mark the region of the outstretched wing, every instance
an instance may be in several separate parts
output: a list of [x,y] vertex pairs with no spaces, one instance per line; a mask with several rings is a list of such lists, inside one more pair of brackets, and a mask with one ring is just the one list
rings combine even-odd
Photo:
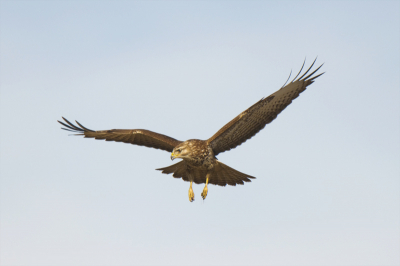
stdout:
[[62,128],[62,129],[73,132],[77,132],[81,134],[74,134],[77,135],[84,135],[85,138],[105,139],[107,141],[112,141],[128,143],[167,151],[172,152],[173,148],[182,142],[170,137],[147,130],[141,129],[134,129],[130,130],[120,129],[116,129],[96,131],[91,130],[81,125],[79,122],[75,121],[78,126],[73,124],[63,117],[62,118],[66,123],[59,121],[58,122],[67,128]]
[[271,122],[302,92],[306,89],[308,85],[312,84],[316,78],[320,76],[324,73],[312,77],[322,66],[323,64],[310,74],[308,76],[304,77],[311,69],[315,63],[315,59],[310,67],[302,76],[297,79],[304,66],[304,61],[302,68],[293,80],[285,86],[286,83],[277,91],[266,98],[262,99],[236,117],[222,128],[207,141],[211,146],[215,155],[225,151],[227,151],[236,147],[252,137],[265,127],[265,125]]

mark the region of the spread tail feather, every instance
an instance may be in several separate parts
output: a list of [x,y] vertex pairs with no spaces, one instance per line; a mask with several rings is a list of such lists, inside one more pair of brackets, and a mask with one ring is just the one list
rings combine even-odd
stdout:
[[[234,186],[237,184],[244,184],[244,182],[251,182],[250,178],[251,179],[255,179],[255,177],[242,173],[218,161],[217,161],[210,173],[209,183],[222,186],[230,185]],[[156,169],[161,171],[165,174],[169,174],[173,173],[173,177],[177,178],[181,178],[185,181],[189,181],[191,180],[197,184],[205,183],[206,181],[207,170],[200,169],[196,168],[191,168],[189,173],[187,165],[185,161],[182,161],[167,167]]]

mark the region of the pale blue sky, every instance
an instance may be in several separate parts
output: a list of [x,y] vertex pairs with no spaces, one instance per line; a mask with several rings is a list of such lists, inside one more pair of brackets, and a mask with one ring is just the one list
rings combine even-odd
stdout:
[[[0,190],[0,265],[400,265],[399,123],[400,19],[398,1],[107,1],[1,1],[0,38],[1,133]],[[55,122],[63,116],[95,130],[117,128],[145,128],[182,140],[194,138],[207,139],[226,123],[258,100],[276,91],[285,81],[291,69],[298,71],[306,56],[308,66],[316,56],[326,72],[273,122],[251,140],[231,151],[218,155],[219,160],[240,171],[258,177],[253,182],[237,187],[210,187],[207,199],[203,202],[200,195],[204,185],[194,185],[196,200],[190,204],[187,195],[189,184],[154,170],[172,164],[168,152],[137,146],[71,137]]]

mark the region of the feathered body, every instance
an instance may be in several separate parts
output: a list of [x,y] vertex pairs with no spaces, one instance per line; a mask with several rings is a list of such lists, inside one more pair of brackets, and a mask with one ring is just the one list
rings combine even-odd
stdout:
[[244,184],[244,182],[250,182],[250,178],[256,178],[252,176],[247,175],[233,169],[218,161],[218,160],[215,156],[212,148],[208,141],[193,139],[182,142],[173,149],[171,158],[182,158],[182,161],[168,167],[157,169],[162,171],[162,173],[168,174],[173,173],[173,177],[177,178],[181,178],[186,181],[192,181],[197,184],[206,183],[206,177],[209,172],[209,183],[222,186],[228,185]]
[[[168,167],[157,169],[166,174],[173,174],[173,177],[196,183],[206,183],[204,192],[207,196],[207,183],[218,185],[223,186],[228,185],[244,184],[244,182],[248,182],[255,177],[242,173],[218,161],[215,156],[223,152],[231,150],[251,138],[273,120],[318,77],[324,73],[312,76],[322,65],[305,77],[315,63],[315,59],[313,64],[302,76],[297,79],[303,69],[304,63],[301,69],[294,79],[288,84],[285,83],[279,90],[267,97],[262,99],[240,114],[224,126],[208,140],[191,139],[186,141],[180,141],[164,135],[147,130],[141,129],[128,130],[118,129],[95,131],[86,128],[76,121],[77,126],[69,122],[67,119],[63,118],[65,122],[57,121],[67,128],[62,129],[74,132],[78,132],[86,138],[104,139],[107,141],[123,142],[165,150],[172,153],[171,159],[179,158],[183,160]],[[194,195],[190,186],[189,195],[189,200]]]

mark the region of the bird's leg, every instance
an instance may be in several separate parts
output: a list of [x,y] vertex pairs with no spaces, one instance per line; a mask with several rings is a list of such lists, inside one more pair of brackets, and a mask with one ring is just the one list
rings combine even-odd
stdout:
[[190,186],[188,194],[189,197],[189,201],[192,202],[194,201],[194,193],[192,187],[192,181],[190,181]]
[[210,174],[208,173],[207,172],[206,179],[206,183],[202,193],[201,194],[201,195],[203,199],[204,201],[208,193],[208,187],[207,187],[209,179]]

